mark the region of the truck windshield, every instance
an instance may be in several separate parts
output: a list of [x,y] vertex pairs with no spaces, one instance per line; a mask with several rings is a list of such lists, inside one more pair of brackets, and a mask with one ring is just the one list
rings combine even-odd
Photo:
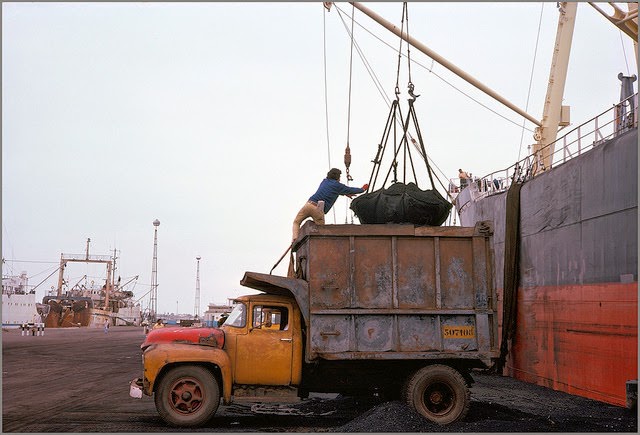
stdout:
[[246,324],[246,314],[247,310],[245,304],[241,303],[237,303],[231,312],[224,324],[225,326],[240,327],[244,327]]

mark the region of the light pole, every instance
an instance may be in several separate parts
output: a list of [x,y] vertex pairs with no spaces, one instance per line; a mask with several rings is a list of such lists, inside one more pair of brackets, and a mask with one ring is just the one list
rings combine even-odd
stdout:
[[197,263],[196,284],[195,302],[194,309],[194,317],[196,321],[197,321],[199,317],[200,295],[200,290],[199,263],[201,258],[202,257],[198,256],[196,257]]
[[153,221],[154,229],[154,242],[153,255],[152,268],[151,281],[150,304],[150,311],[149,316],[151,321],[154,322],[157,320],[157,285],[158,287],[157,278],[157,233],[160,222],[157,218]]

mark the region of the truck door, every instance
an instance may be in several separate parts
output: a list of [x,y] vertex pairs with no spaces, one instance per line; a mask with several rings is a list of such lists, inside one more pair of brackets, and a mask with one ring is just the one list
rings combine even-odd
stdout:
[[273,304],[258,304],[252,306],[251,323],[247,335],[237,335],[235,383],[240,384],[265,385],[287,385],[291,384],[293,345],[293,336],[291,324],[290,307]]

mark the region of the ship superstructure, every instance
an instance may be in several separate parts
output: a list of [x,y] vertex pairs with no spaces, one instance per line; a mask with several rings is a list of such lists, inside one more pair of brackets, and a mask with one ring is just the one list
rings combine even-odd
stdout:
[[40,317],[37,312],[36,307],[36,298],[34,286],[29,286],[27,272],[23,271],[20,275],[14,276],[3,276],[2,281],[2,326],[19,326],[26,323],[33,323],[40,322]]

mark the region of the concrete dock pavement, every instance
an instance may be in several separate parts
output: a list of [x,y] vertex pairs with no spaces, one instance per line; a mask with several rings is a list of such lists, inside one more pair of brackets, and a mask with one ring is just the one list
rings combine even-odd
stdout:
[[141,375],[141,352],[139,347],[144,339],[143,329],[134,327],[113,327],[106,335],[102,328],[47,328],[44,336],[21,336],[18,330],[2,329],[2,378],[3,432],[53,432],[144,431],[148,428],[138,420],[142,416],[153,416],[155,409],[153,401],[131,400],[128,393],[128,383],[133,377]]
[[410,411],[402,402],[386,402],[378,398],[317,395],[294,406],[254,407],[249,403],[239,403],[220,407],[215,417],[202,429],[182,429],[169,427],[159,418],[152,398],[133,399],[129,395],[129,382],[142,374],[140,345],[145,336],[143,327],[112,327],[106,335],[102,328],[48,328],[43,336],[22,336],[19,329],[2,330],[2,433],[67,432],[319,432],[502,432],[637,432],[637,412],[574,396],[495,375],[477,374],[471,392],[472,398],[471,409],[465,421],[441,428]]

